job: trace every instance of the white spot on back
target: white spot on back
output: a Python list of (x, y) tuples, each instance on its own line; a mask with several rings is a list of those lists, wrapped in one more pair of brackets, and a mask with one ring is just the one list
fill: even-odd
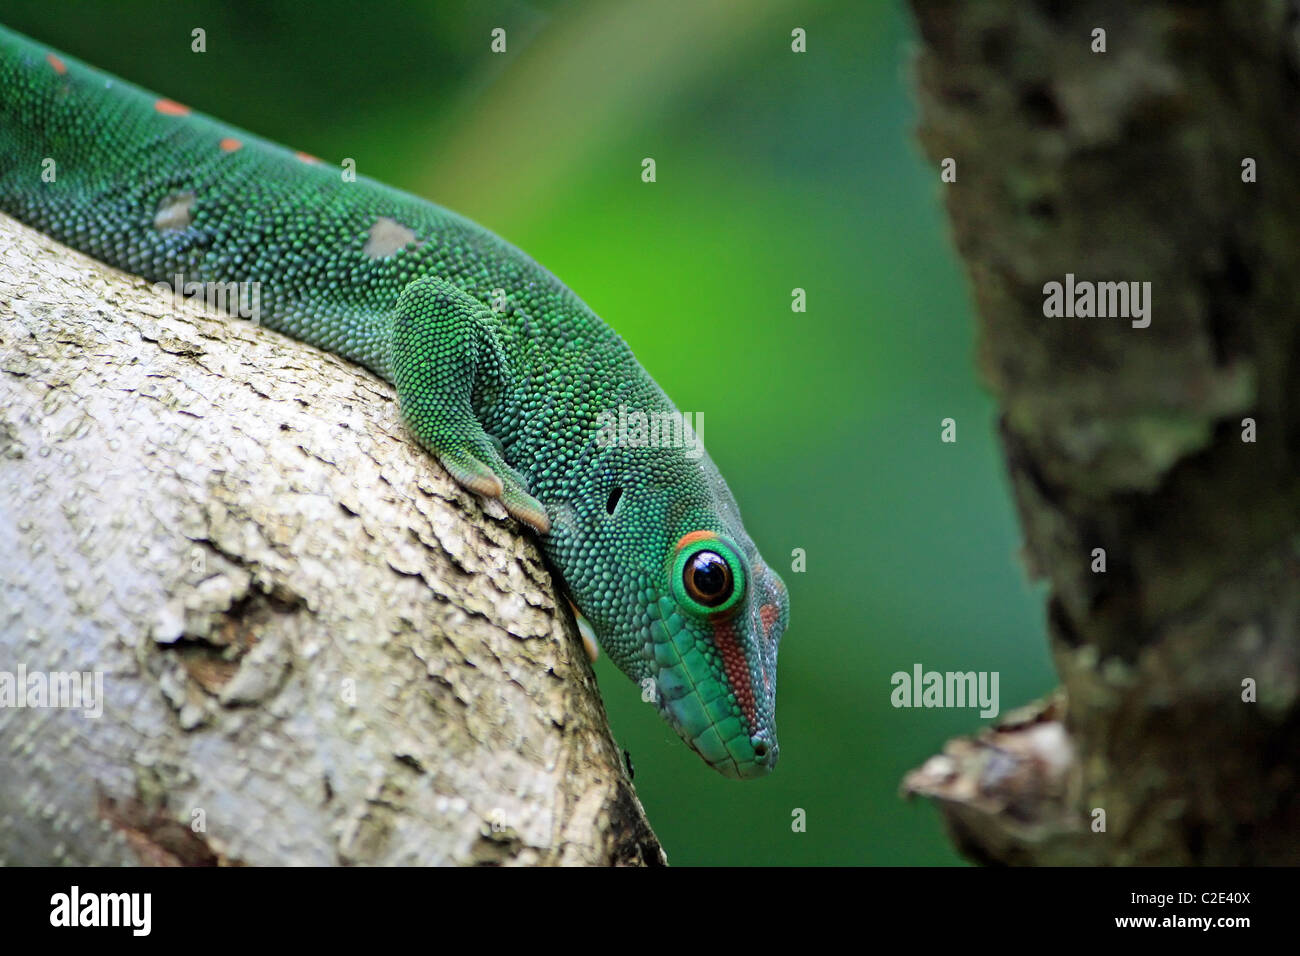
[(192, 209), (196, 195), (191, 191), (169, 194), (160, 203), (156, 211), (153, 224), (155, 229), (161, 231), (179, 231), (188, 228), (193, 222)]
[(416, 241), (415, 231), (388, 217), (379, 217), (369, 231), (367, 240), (362, 250), (363, 254), (373, 259), (387, 258), (406, 246)]

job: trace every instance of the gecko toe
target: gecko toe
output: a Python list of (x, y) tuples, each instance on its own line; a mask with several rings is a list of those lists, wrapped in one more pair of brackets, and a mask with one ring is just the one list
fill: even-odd
[(518, 520), (528, 525), (542, 535), (550, 532), (550, 520), (544, 506), (520, 487), (508, 481), (500, 497), (508, 512)]
[(504, 486), (500, 477), (483, 461), (468, 450), (439, 452), (436, 456), (455, 482), (468, 490), (487, 497), (499, 498), (503, 495)]

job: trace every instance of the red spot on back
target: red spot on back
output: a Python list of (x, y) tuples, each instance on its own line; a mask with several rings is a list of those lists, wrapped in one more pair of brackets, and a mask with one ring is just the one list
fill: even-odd
[(242, 148), (243, 144), (240, 140), (230, 137), (226, 137), (221, 140), (219, 145), (222, 150), (226, 152), (233, 152)]
[(733, 620), (713, 621), (712, 626), (714, 643), (721, 655), (725, 674), (750, 727), (751, 732), (757, 730), (758, 725), (755, 700), (743, 648), (735, 628)]
[(154, 105), (155, 110), (161, 114), (173, 116), (184, 116), (189, 114), (191, 110), (182, 104), (169, 99), (164, 98), (156, 101)]
[(311, 164), (319, 164), (323, 161), (310, 154), (299, 151), (294, 154), (296, 158), (303, 162)]
[(46, 57), (47, 61), (57, 74), (64, 75), (68, 72), (67, 66), (58, 56), (53, 53), (48, 53)]

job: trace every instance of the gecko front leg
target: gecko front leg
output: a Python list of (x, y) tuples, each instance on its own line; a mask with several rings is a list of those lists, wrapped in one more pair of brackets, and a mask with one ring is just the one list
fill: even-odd
[(439, 278), (424, 277), (407, 285), (393, 310), (388, 366), (405, 422), (423, 446), (432, 453), (461, 486), (485, 496), (499, 499), (511, 515), (545, 535), (551, 527), (545, 507), (530, 495), (524, 479), (502, 458), (496, 442), (484, 429), (474, 403), (476, 397), (489, 399), (502, 395), (511, 385), (510, 371), (493, 328), (490, 310), (458, 287)]

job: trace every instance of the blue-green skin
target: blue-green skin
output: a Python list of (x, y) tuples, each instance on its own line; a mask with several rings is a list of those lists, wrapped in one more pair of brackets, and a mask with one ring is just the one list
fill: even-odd
[[(676, 410), (617, 334), (542, 266), (492, 233), (441, 207), (360, 176), (347, 182), (338, 170), (196, 113), (185, 113), (151, 94), (0, 27), (0, 209), (71, 247), (154, 282), (260, 282), (261, 323), (362, 364), (394, 384), (405, 420), (418, 439), (464, 487), (501, 499), (510, 512), (539, 531), (544, 549), (604, 650), (622, 671), (652, 692), (662, 714), (711, 766), (730, 777), (749, 778), (769, 773), (779, 756), (774, 719), (777, 649), (789, 615), (785, 588), (745, 533), (735, 501), (707, 454), (693, 459), (688, 448), (633, 447), (601, 440), (599, 415), (622, 406), (649, 414)], [(721, 614), (692, 600), (680, 568), (703, 549), (725, 558), (737, 592)], [(712, 531), (718, 536), (677, 547), (684, 535)], [(605, 508), (615, 488), (624, 490), (612, 516)], [(47, 158), (54, 161), (55, 181), (43, 180)]]

